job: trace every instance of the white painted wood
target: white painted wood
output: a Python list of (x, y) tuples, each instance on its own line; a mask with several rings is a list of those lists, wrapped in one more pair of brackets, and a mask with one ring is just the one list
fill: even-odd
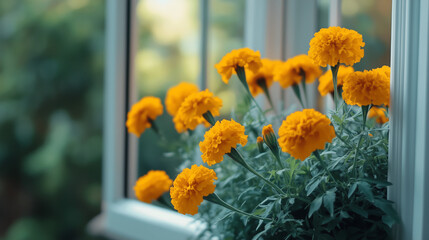
[(428, 1), (422, 0), (409, 1), (403, 0), (393, 0), (392, 16), (391, 83), (391, 129), (389, 147), (389, 180), (394, 184), (388, 190), (388, 198), (396, 202), (396, 207), (402, 219), (402, 224), (395, 229), (395, 239), (405, 239), (420, 240), (429, 239), (429, 208), (429, 165), (428, 160), (429, 156), (428, 145), (429, 130), (427, 126), (429, 119), (429, 96), (428, 78), (429, 56), (429, 22), (427, 14), (429, 8)]

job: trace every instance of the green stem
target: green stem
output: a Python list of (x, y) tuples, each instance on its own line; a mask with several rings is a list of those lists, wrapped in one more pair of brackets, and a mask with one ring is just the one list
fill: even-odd
[(259, 105), (256, 100), (251, 93), (246, 80), (245, 69), (242, 67), (236, 67), (235, 70), (240, 81), (243, 85), (244, 86), (249, 97), (254, 103), (258, 109), (261, 113), (265, 121), (267, 121), (267, 120), (264, 113), (262, 109)]
[(331, 66), (332, 75), (333, 79), (334, 93), (334, 98), (335, 108), (337, 111), (338, 103), (338, 93), (337, 82), (337, 78), (338, 70), (340, 65), (338, 62), (337, 65), (333, 66)]
[(304, 96), (304, 100), (306, 104), (307, 107), (309, 105), (308, 100), (306, 88), (306, 84), (305, 79), (306, 79), (305, 74), (305, 72), (301, 70), (301, 77), (302, 75), (301, 85), (303, 89)]
[(148, 120), (151, 125), (151, 127), (154, 131), (161, 139), (162, 141), (166, 139), (164, 137), (163, 135), (160, 131), (155, 122), (155, 121), (149, 118), (148, 119)]
[(236, 208), (222, 200), (216, 193), (213, 193), (203, 198), (208, 201), (219, 205), (237, 213), (253, 218), (266, 221), (272, 221), (274, 220), (270, 218), (266, 218), (254, 215), (243, 211)]
[(204, 119), (207, 120), (213, 127), (215, 124), (215, 120), (211, 112), (209, 111), (207, 111), (207, 112), (203, 114)]
[(299, 85), (297, 84), (293, 84), (292, 87), (292, 89), (299, 101), (303, 109), (305, 108), (305, 106), (302, 100), (300, 92)]
[(265, 79), (261, 79), (263, 80), (261, 81), (258, 80), (258, 84), (262, 89), (267, 98), (269, 103), (270, 103), (272, 109), (276, 112), (272, 99), (271, 99), (269, 91), (267, 86), (266, 81)]
[(360, 146), (360, 144), (362, 140), (362, 138), (364, 134), (364, 132), (362, 132), (359, 138), (357, 147), (356, 148), (354, 159), (353, 166), (352, 165), (353, 172), (355, 179), (357, 176), (357, 168), (356, 170), (357, 160), (358, 153)]
[(365, 131), (367, 116), (368, 112), (370, 108), (370, 106), (368, 105), (360, 107), (362, 108), (363, 126), (363, 131)]
[(326, 164), (323, 160), (318, 151), (319, 150), (315, 150), (313, 153), (315, 156), (319, 161), (324, 169), (329, 175), (333, 180), (335, 182), (339, 185), (341, 185), (332, 174), (328, 169)]
[(227, 154), (230, 157), (236, 162), (238, 163), (248, 170), (256, 176), (258, 177), (270, 186), (277, 192), (284, 195), (285, 193), (276, 185), (270, 181), (268, 180), (260, 174), (249, 165), (248, 164), (241, 155), (235, 148), (231, 148), (231, 152)]

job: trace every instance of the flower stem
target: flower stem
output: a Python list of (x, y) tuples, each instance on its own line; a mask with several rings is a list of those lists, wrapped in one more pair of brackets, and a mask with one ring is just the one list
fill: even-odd
[(319, 161), (324, 169), (329, 175), (333, 180), (333, 181), (339, 185), (340, 185), (340, 184), (328, 169), (326, 164), (323, 160), (318, 151), (319, 150), (315, 150), (313, 153), (315, 156)]
[(237, 213), (253, 218), (266, 221), (272, 221), (274, 220), (270, 218), (266, 218), (254, 215), (243, 211), (236, 208), (222, 200), (216, 193), (213, 193), (203, 198), (206, 200), (213, 203), (217, 204), (226, 208)]
[(368, 105), (360, 107), (362, 108), (363, 126), (363, 131), (365, 131), (367, 116), (368, 112), (370, 108), (370, 106)]
[(299, 85), (297, 84), (293, 84), (292, 87), (292, 89), (299, 101), (303, 109), (305, 108), (305, 106), (302, 100), (301, 94), (300, 92)]
[(267, 121), (267, 120), (264, 113), (262, 109), (257, 102), (251, 93), (248, 85), (246, 80), (245, 69), (242, 67), (236, 67), (235, 70), (240, 81), (243, 85), (244, 86), (249, 97), (254, 103), (258, 109), (261, 113), (265, 121)]
[(309, 104), (307, 94), (306, 88), (306, 84), (305, 80), (306, 80), (305, 72), (301, 70), (301, 75), (302, 77), (301, 84), (303, 91), (304, 96), (304, 100), (302, 100), (306, 103), (307, 107)]
[(215, 120), (211, 112), (209, 111), (207, 111), (207, 112), (203, 114), (204, 119), (207, 120), (213, 127), (215, 124)]
[(338, 70), (340, 65), (338, 62), (337, 65), (333, 66), (331, 66), (332, 75), (333, 79), (334, 93), (334, 97), (335, 109), (337, 109), (338, 105), (338, 93), (337, 82), (337, 78)]
[(231, 152), (227, 154), (229, 156), (235, 161), (241, 165), (255, 175), (265, 182), (274, 189), (280, 194), (285, 194), (279, 187), (270, 181), (268, 180), (260, 174), (249, 165), (248, 164), (241, 155), (235, 148), (231, 148)]
[(155, 121), (149, 118), (148, 119), (148, 120), (151, 125), (151, 127), (154, 131), (160, 138), (161, 140), (165, 140), (164, 136), (163, 135), (160, 131), (155, 122)]
[(269, 103), (270, 103), (271, 107), (274, 111), (275, 113), (276, 111), (272, 100), (267, 86), (266, 81), (265, 79), (262, 79), (262, 81), (258, 81), (258, 84), (262, 89), (267, 98)]

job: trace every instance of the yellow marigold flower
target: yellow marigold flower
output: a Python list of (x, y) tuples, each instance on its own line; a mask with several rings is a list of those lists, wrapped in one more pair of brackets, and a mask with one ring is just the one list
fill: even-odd
[(377, 68), (373, 70), (375, 71), (379, 71), (380, 73), (384, 73), (388, 78), (390, 82), (390, 73), (391, 71), (389, 66), (383, 65), (385, 66), (380, 67), (382, 68)]
[(334, 66), (341, 63), (351, 66), (355, 63), (359, 62), (364, 55), (364, 50), (360, 48), (365, 46), (362, 35), (355, 31), (339, 27), (331, 27), (327, 28), (322, 28), (319, 32), (315, 33), (310, 42), (310, 48), (308, 53), (309, 57), (313, 59), (315, 63), (325, 68), (327, 65)]
[(381, 71), (377, 69), (373, 69), (375, 70), (360, 72), (359, 71), (349, 74), (345, 80), (343, 86), (343, 97), (346, 103), (350, 105), (366, 106), (371, 104), (376, 105), (381, 105), (383, 104), (388, 105), (390, 100), (390, 81), (385, 72)]
[(316, 78), (322, 74), (322, 71), (319, 66), (314, 63), (308, 56), (303, 54), (304, 55), (299, 55), (289, 59), (277, 67), (275, 73), (275, 79), (278, 80), (280, 85), (284, 88), (286, 88), (294, 84), (299, 84), (303, 78), (303, 74), (305, 74), (305, 82), (310, 83), (314, 82)]
[(280, 127), (278, 132), (279, 136), (278, 142), (283, 151), (288, 153), (295, 158), (303, 161), (313, 152), (318, 149), (324, 149), (326, 142), (332, 142), (332, 140), (335, 136), (335, 131), (329, 119), (324, 115), (312, 109), (303, 109), (305, 110), (293, 113), (287, 117)]
[(368, 113), (368, 117), (371, 118), (375, 118), (377, 123), (383, 124), (389, 121), (389, 119), (386, 115), (386, 110), (384, 108), (374, 107), (376, 106), (372, 107)]
[(145, 175), (139, 178), (136, 182), (134, 189), (136, 196), (139, 200), (147, 203), (151, 203), (152, 201), (157, 199), (163, 194), (169, 190), (171, 185), (172, 185), (172, 181), (166, 173), (165, 171), (155, 170), (151, 170)]
[(256, 73), (262, 65), (259, 51), (254, 51), (248, 48), (242, 48), (240, 49), (233, 50), (229, 53), (227, 53), (215, 67), (222, 78), (222, 81), (228, 84), (229, 80), (233, 73), (236, 73), (235, 70), (236, 67), (242, 67)]
[(174, 181), (173, 185), (170, 189), (171, 202), (176, 210), (180, 213), (185, 214), (189, 214), (193, 215), (198, 213), (198, 207), (201, 203), (204, 197), (214, 193), (215, 189), (214, 180), (218, 179), (217, 178), (216, 173), (212, 170), (202, 166), (193, 165), (190, 169), (186, 168), (178, 175)]
[(263, 59), (261, 60), (262, 64), (262, 67), (255, 73), (249, 70), (246, 70), (246, 80), (248, 84), (250, 91), (253, 96), (257, 96), (258, 94), (263, 93), (263, 89), (261, 86), (264, 81), (267, 88), (268, 88), (273, 84), (274, 80), (274, 71), (276, 67), (277, 66), (281, 64), (281, 61), (267, 59)]
[(263, 142), (263, 138), (259, 136), (257, 138), (257, 143), (262, 143)]
[[(319, 79), (319, 83), (318, 90), (321, 95), (324, 96), (334, 91), (333, 83), (332, 72), (333, 71), (329, 70), (323, 74)], [(351, 73), (355, 71), (354, 70), (353, 67), (348, 67), (341, 65), (339, 68), (337, 75), (337, 86), (342, 86), (345, 78)]]
[(213, 116), (220, 116), (219, 110), (222, 106), (222, 101), (220, 98), (216, 97), (207, 89), (202, 91), (192, 94), (185, 99), (178, 110), (173, 120), (176, 129), (179, 133), (183, 132), (188, 129), (194, 130), (199, 124), (204, 123), (207, 127), (211, 125), (204, 119), (203, 114), (209, 111), (211, 112)]
[(223, 156), (227, 153), (231, 153), (231, 148), (235, 148), (239, 143), (243, 146), (247, 144), (247, 138), (248, 136), (244, 134), (245, 130), (244, 126), (238, 123), (233, 120), (222, 120), (221, 122), (217, 122), (210, 130), (205, 133), (204, 137), (204, 141), (199, 144), (202, 155), (202, 160), (210, 166), (217, 163), (223, 161)]
[(128, 128), (128, 132), (135, 134), (138, 138), (148, 127), (149, 129), (152, 125), (150, 121), (154, 121), (157, 117), (163, 113), (163, 107), (159, 98), (150, 96), (148, 97), (143, 97), (140, 101), (133, 105), (131, 109), (127, 115), (126, 127)]
[(199, 91), (198, 87), (195, 84), (184, 82), (181, 83), (173, 87), (168, 90), (166, 95), (165, 102), (167, 112), (172, 116), (175, 116), (178, 110), (185, 99), (190, 95)]

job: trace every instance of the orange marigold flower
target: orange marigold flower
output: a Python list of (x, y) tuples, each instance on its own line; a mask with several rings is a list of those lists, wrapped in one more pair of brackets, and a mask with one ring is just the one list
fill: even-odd
[(360, 72), (359, 71), (349, 74), (345, 80), (343, 86), (343, 97), (346, 103), (350, 105), (366, 106), (371, 104), (376, 105), (381, 105), (383, 104), (388, 105), (390, 100), (390, 81), (386, 74), (378, 69), (373, 69), (375, 70)]
[(380, 67), (382, 68), (377, 68), (373, 70), (375, 71), (379, 71), (380, 73), (384, 73), (388, 78), (390, 82), (390, 73), (391, 71), (389, 66), (383, 65), (385, 66)]
[(263, 138), (259, 136), (257, 138), (257, 143), (262, 143), (263, 142)]
[(376, 122), (382, 124), (383, 124), (389, 121), (389, 119), (386, 115), (386, 110), (383, 108), (381, 108), (373, 106), (368, 113), (368, 117), (371, 118), (375, 118)]
[(185, 99), (190, 95), (199, 91), (198, 87), (194, 84), (185, 82), (181, 82), (181, 83), (173, 87), (168, 90), (166, 95), (165, 102), (167, 112), (172, 116), (175, 116), (178, 110)]
[(163, 107), (159, 98), (150, 96), (143, 98), (138, 102), (132, 106), (131, 110), (128, 112), (127, 116), (126, 127), (128, 128), (128, 132), (135, 134), (138, 137), (148, 128), (152, 127), (151, 121), (154, 121), (157, 117), (163, 113)]
[(236, 73), (235, 70), (236, 67), (242, 67), (256, 73), (262, 65), (259, 51), (254, 51), (248, 48), (243, 48), (239, 49), (233, 50), (231, 52), (226, 54), (221, 60), (220, 62), (215, 65), (215, 67), (222, 78), (222, 81), (228, 84), (229, 80), (233, 73)]
[(204, 119), (203, 114), (209, 111), (211, 112), (213, 116), (220, 116), (219, 110), (222, 106), (222, 101), (220, 98), (216, 97), (207, 89), (202, 91), (192, 94), (185, 99), (178, 110), (173, 120), (176, 129), (179, 133), (183, 132), (188, 129), (194, 130), (199, 124), (204, 123), (207, 128), (210, 124)]
[(204, 137), (204, 141), (200, 142), (199, 146), (202, 153), (202, 160), (210, 166), (217, 163), (223, 161), (223, 156), (227, 153), (231, 153), (231, 148), (235, 148), (239, 143), (243, 146), (247, 144), (247, 138), (248, 136), (244, 134), (245, 130), (244, 126), (238, 123), (233, 120), (222, 120), (221, 122), (217, 122), (210, 130), (205, 133)]
[(262, 67), (255, 73), (249, 70), (246, 70), (246, 80), (248, 84), (249, 88), (250, 91), (253, 96), (257, 96), (258, 94), (263, 93), (262, 83), (263, 85), (264, 83), (268, 89), (273, 83), (274, 81), (274, 71), (277, 65), (281, 64), (281, 61), (267, 59), (263, 59), (261, 60), (262, 64)]
[(325, 68), (327, 65), (334, 66), (341, 63), (351, 66), (355, 63), (359, 62), (364, 55), (364, 50), (360, 48), (365, 46), (362, 35), (355, 31), (339, 27), (331, 27), (327, 28), (322, 28), (319, 32), (315, 33), (310, 42), (310, 48), (308, 53), (309, 57), (313, 59), (315, 63)]
[[(319, 83), (318, 90), (321, 95), (324, 96), (334, 91), (333, 80), (332, 76), (332, 72), (333, 71), (329, 70), (323, 74), (319, 79)], [(337, 86), (342, 86), (345, 78), (351, 73), (355, 71), (354, 70), (353, 67), (348, 67), (341, 65), (339, 68), (337, 75)]]
[(278, 66), (275, 71), (275, 79), (278, 80), (280, 85), (284, 88), (286, 88), (294, 84), (299, 84), (302, 80), (305, 75), (305, 82), (310, 83), (314, 82), (316, 78), (322, 74), (322, 71), (319, 66), (314, 63), (312, 59), (311, 59), (306, 55), (302, 54), (289, 59), (285, 62)]
[(180, 213), (185, 214), (189, 214), (193, 215), (198, 213), (198, 207), (201, 203), (204, 197), (214, 193), (215, 189), (214, 180), (218, 179), (214, 171), (203, 166), (192, 165), (191, 169), (186, 168), (178, 175), (174, 181), (173, 185), (170, 189), (171, 202), (176, 210)]
[(147, 203), (151, 203), (152, 201), (157, 199), (163, 194), (169, 190), (171, 185), (172, 185), (172, 181), (166, 173), (165, 171), (155, 170), (151, 170), (145, 175), (139, 178), (136, 182), (134, 189), (136, 196), (139, 200)]
[(332, 142), (332, 140), (335, 136), (335, 131), (329, 119), (324, 115), (312, 109), (303, 109), (305, 110), (293, 113), (287, 117), (280, 127), (278, 132), (279, 136), (278, 142), (283, 151), (288, 153), (295, 158), (303, 161), (313, 152), (318, 149), (324, 149), (326, 142)]

